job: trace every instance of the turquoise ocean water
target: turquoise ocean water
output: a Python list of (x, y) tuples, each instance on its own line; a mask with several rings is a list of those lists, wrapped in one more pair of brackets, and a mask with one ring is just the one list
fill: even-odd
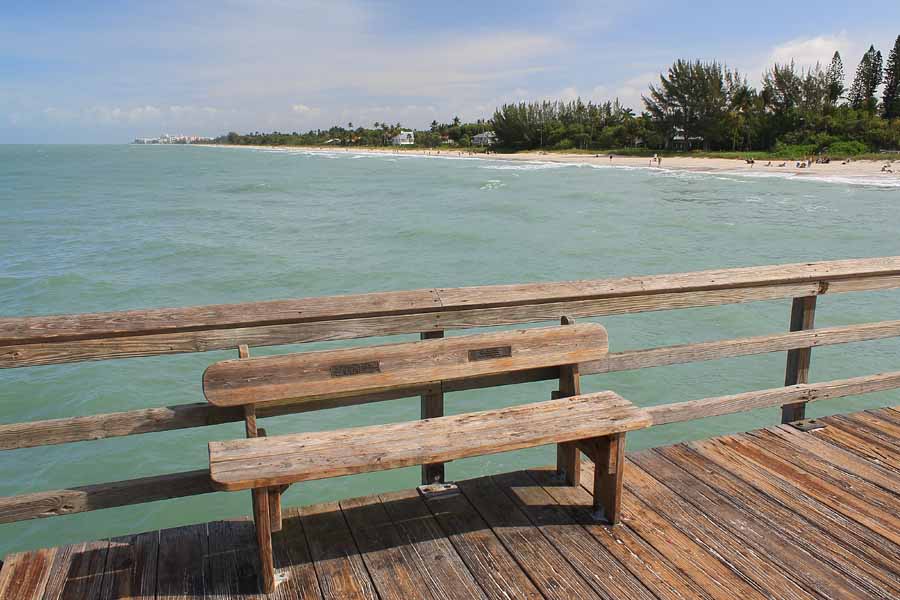
[[(456, 159), (183, 147), (91, 146), (0, 146), (0, 317), (220, 303), (401, 289), (641, 275), (713, 268), (900, 254), (900, 188), (833, 181)], [(233, 351), (0, 370), (0, 422), (9, 423), (202, 401), (200, 377), (207, 364), (234, 356)], [(200, 468), (207, 464), (206, 441), (241, 436), (240, 423), (221, 426), (0, 453), (0, 496)], [(248, 493), (210, 495), (0, 526), (0, 553), (248, 514)], [(610, 388), (643, 406), (782, 385), (783, 353), (584, 378), (586, 392)], [(790, 300), (605, 318), (613, 351), (778, 332), (787, 328)], [(900, 369), (900, 339), (815, 349), (810, 376), (814, 381)], [(267, 420), (269, 435), (417, 418), (418, 400), (410, 399)], [(417, 468), (296, 485), (287, 493), (286, 504), (295, 505), (415, 486)], [(827, 296), (820, 300), (816, 324), (826, 326), (900, 318), (899, 291)], [(630, 449), (770, 425), (778, 420), (778, 410), (765, 411), (657, 428), (628, 436)], [(459, 412), (548, 399), (552, 382), (448, 395), (447, 412)], [(447, 466), (451, 480), (552, 462), (552, 448), (539, 449), (460, 461)], [(898, 392), (813, 404), (812, 416), (900, 403)], [(299, 349), (256, 349), (255, 355)], [(314, 350), (349, 343), (302, 346)]]

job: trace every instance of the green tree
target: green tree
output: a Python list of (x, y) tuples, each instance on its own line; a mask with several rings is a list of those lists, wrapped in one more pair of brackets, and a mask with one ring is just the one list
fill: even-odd
[(850, 102), (853, 108), (859, 110), (864, 109), (873, 112), (877, 104), (875, 95), (878, 87), (881, 83), (883, 74), (881, 53), (870, 46), (870, 48), (863, 56), (858, 67), (850, 92)]
[(884, 75), (884, 80), (885, 86), (883, 96), (883, 109), (882, 113), (885, 119), (891, 119), (900, 118), (900, 35), (898, 35), (892, 50), (889, 56)]
[(844, 72), (842, 60), (839, 52), (835, 51), (831, 62), (827, 72), (828, 100), (832, 107), (836, 106), (838, 102), (845, 92), (844, 79)]

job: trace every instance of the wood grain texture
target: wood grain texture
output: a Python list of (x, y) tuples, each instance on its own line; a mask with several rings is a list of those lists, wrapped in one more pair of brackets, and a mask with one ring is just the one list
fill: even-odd
[[(8, 424), (0, 424), (0, 450), (91, 440), (239, 421), (245, 417), (239, 407), (215, 407), (205, 403), (189, 404), (87, 416)], [(804, 347), (815, 347), (900, 336), (900, 321), (881, 322), (735, 339), (610, 353), (607, 358), (584, 363), (579, 366), (581, 374), (586, 375), (783, 351)], [(368, 394), (335, 400), (309, 401), (291, 405), (259, 407), (258, 417), (267, 417), (382, 401), (416, 395), (435, 396), (440, 393), (558, 378), (559, 369), (551, 367), (508, 374), (492, 375), (377, 394)]]
[(394, 292), (239, 304), (72, 315), (0, 319), (0, 368), (234, 348), (241, 344), (260, 346), (388, 335), (426, 331), (557, 320), (562, 314), (577, 317), (641, 312), (876, 289), (900, 288), (900, 257), (879, 258), (756, 267), (616, 279)]
[(212, 487), (207, 470), (193, 471), (114, 482), (0, 498), (0, 523), (7, 523), (16, 521), (75, 513), (212, 492), (216, 490)]
[(643, 428), (650, 422), (643, 412), (612, 392), (601, 392), (577, 397), (420, 421), (332, 431), (210, 443), (210, 477), (217, 488), (231, 491), (424, 464), (595, 437)]
[[(811, 347), (788, 350), (786, 363), (785, 378), (785, 386), (808, 383), (811, 358)], [(810, 330), (814, 328), (815, 313), (817, 300), (815, 296), (795, 298), (792, 303), (790, 326), (790, 331)], [(788, 423), (805, 418), (805, 402), (783, 406), (781, 422)]]
[(219, 362), (209, 367), (203, 375), (203, 389), (208, 402), (218, 406), (227, 406), (335, 398), (396, 390), (424, 384), (577, 363), (602, 357), (608, 350), (607, 333), (598, 323), (578, 326), (541, 328), (339, 350), (299, 353)]
[[(444, 398), (443, 387), (440, 392), (424, 394), (420, 397), (420, 414), (422, 419), (434, 418), (444, 416)], [(421, 480), (423, 484), (428, 484), (438, 482), (444, 482), (445, 478), (445, 468), (443, 463), (421, 465)], [(439, 339), (444, 337), (444, 331), (432, 331), (430, 332), (424, 332), (420, 335), (420, 339), (424, 340), (429, 339)]]

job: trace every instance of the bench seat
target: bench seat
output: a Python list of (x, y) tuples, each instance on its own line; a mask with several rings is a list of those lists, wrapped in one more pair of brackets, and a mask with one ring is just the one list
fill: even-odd
[(446, 461), (543, 445), (575, 442), (648, 427), (651, 422), (645, 412), (614, 393), (608, 391), (512, 407), (410, 422), (272, 437), (262, 437), (209, 443), (210, 471), (214, 487), (229, 491), (276, 486), (311, 480)]

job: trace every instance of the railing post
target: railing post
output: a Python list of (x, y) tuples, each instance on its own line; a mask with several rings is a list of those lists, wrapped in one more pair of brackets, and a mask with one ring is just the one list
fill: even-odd
[[(785, 386), (808, 383), (808, 377), (812, 347), (788, 350), (786, 365), (785, 380)], [(793, 299), (791, 314), (790, 331), (796, 331), (813, 329), (816, 308), (817, 296), (807, 296)], [(782, 406), (782, 424), (804, 419), (806, 403), (802, 402)]]
[[(440, 417), (444, 415), (444, 398), (442, 390), (438, 392), (427, 394), (421, 396), (421, 419)], [(426, 485), (438, 482), (444, 482), (445, 478), (445, 468), (443, 463), (435, 463), (431, 464), (426, 464), (421, 466), (422, 484)], [(420, 339), (424, 340), (431, 339), (438, 339), (444, 337), (444, 331), (428, 331), (420, 334)]]

